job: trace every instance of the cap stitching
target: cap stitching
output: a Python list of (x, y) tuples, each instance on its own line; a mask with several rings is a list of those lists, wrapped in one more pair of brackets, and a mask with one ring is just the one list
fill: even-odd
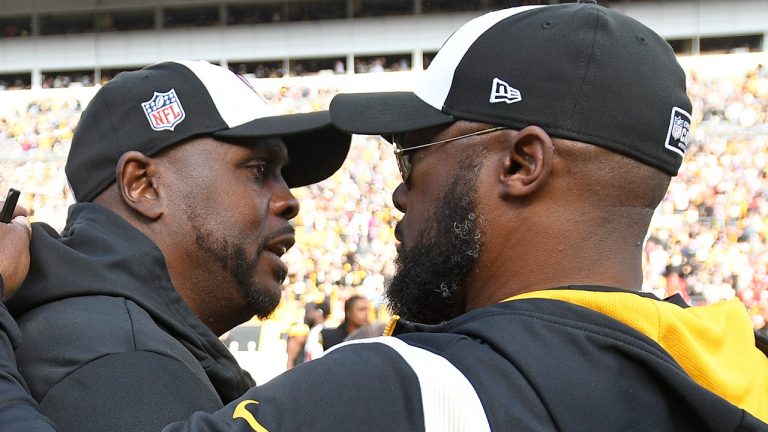
[(114, 143), (116, 148), (111, 149), (117, 151), (110, 156), (116, 157), (115, 164), (111, 167), (111, 171), (107, 177), (106, 177), (94, 187), (90, 190), (84, 191), (82, 199), (78, 199), (79, 202), (85, 202), (92, 201), (101, 192), (110, 185), (117, 181), (117, 173), (116, 175), (117, 163), (121, 155), (125, 153), (122, 143), (118, 138), (117, 129), (113, 120), (113, 116), (108, 101), (109, 93), (111, 88), (104, 89), (104, 97), (102, 101), (105, 112), (105, 116), (110, 125), (111, 139)]
[(600, 17), (600, 10), (597, 8), (592, 8), (596, 11), (593, 32), (593, 37), (588, 58), (587, 59), (580, 85), (579, 85), (577, 97), (572, 109), (572, 111), (568, 121), (567, 128), (573, 130), (573, 125), (577, 110), (580, 104), (590, 67), (593, 62), (597, 41), (598, 28)]
[[(115, 143), (119, 150), (121, 154), (125, 152), (123, 148), (122, 144), (117, 138), (117, 129), (113, 120), (112, 112), (107, 105), (106, 110), (107, 118), (109, 119), (110, 127)], [(104, 99), (106, 103), (107, 94), (110, 89), (106, 89), (109, 90), (105, 92)]]

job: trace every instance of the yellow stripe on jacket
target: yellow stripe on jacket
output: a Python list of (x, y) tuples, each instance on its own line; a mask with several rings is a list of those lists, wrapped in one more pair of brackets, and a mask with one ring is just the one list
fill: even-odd
[(504, 301), (511, 301), (534, 298), (558, 300), (582, 306), (614, 318), (654, 340), (669, 353), (686, 372), (700, 385), (764, 421), (768, 421), (768, 358), (756, 347), (751, 321), (743, 304), (735, 299), (708, 305), (684, 308), (671, 303), (622, 292), (603, 292), (568, 289), (553, 289), (531, 292), (512, 297)]

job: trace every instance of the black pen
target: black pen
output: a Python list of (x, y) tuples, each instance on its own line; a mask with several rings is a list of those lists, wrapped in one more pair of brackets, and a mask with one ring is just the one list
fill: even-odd
[(12, 219), (13, 215), (20, 193), (17, 189), (10, 188), (2, 209), (2, 211), (0, 214), (0, 222), (8, 224)]

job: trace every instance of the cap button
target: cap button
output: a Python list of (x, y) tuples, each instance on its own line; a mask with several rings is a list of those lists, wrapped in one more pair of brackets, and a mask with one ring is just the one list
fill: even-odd
[(584, 3), (593, 4), (597, 4), (597, 0), (578, 0), (577, 3)]

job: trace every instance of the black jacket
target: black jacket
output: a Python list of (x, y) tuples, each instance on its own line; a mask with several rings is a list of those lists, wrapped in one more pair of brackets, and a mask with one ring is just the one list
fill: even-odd
[[(4, 304), (0, 304), (0, 431), (50, 432), (55, 430), (53, 424), (39, 412), (39, 408), (36, 402), (29, 394), (25, 381), (18, 371), (13, 353), (13, 349), (17, 346), (20, 339), (20, 334), (17, 326), (10, 316)], [(4, 285), (1, 274), (0, 276), (0, 293)]]
[[(424, 326), (398, 322), (393, 332), (400, 335), (343, 343), (321, 358), (299, 366), (255, 389), (213, 414), (195, 413), (188, 421), (169, 425), (163, 432), (196, 431), (418, 431), (441, 432), (526, 431), (677, 431), (752, 432), (768, 430), (768, 425), (751, 414), (766, 418), (766, 354), (745, 342), (752, 342), (748, 316), (738, 301), (680, 312), (687, 308), (631, 293), (594, 288), (573, 290), (576, 295), (532, 295), (473, 311), (440, 326)], [(35, 412), (34, 401), (24, 397), (23, 382), (14, 372), (8, 337), (14, 335), (13, 322), (0, 310), (0, 386), (0, 425), (24, 425), (23, 430), (31, 432), (53, 431), (49, 421)], [(732, 335), (737, 345), (723, 339), (723, 335)], [(733, 361), (732, 369), (718, 363)], [(708, 375), (707, 383), (697, 382)], [(626, 323), (639, 324), (637, 329)]]
[(31, 267), (25, 284), (7, 305), (16, 319), (24, 338), (16, 352), (19, 368), (44, 413), (56, 422), (62, 431), (157, 431), (170, 422), (187, 418), (197, 410), (212, 412), (239, 396), (254, 384), (219, 340), (184, 303), (171, 284), (161, 252), (150, 240), (120, 217), (100, 205), (86, 203), (73, 206), (61, 237), (47, 225), (34, 224), (31, 248)]
[(717, 305), (689, 308), (634, 293), (594, 287), (561, 290), (562, 298), (554, 291), (531, 295), (472, 311), (442, 325), (428, 326), (397, 323), (394, 336), (342, 343), (320, 358), (299, 366), (253, 390), (213, 415), (197, 413), (190, 421), (169, 426), (165, 432), (194, 431), (424, 431), (435, 432), (458, 431), (640, 431), (755, 432), (768, 430), (768, 425), (754, 416), (768, 417), (767, 358), (755, 345), (749, 317), (738, 300)]

